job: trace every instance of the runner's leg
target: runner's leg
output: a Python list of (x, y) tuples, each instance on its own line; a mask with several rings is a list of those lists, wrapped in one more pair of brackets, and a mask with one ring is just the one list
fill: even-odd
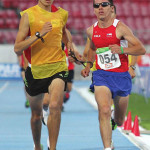
[(111, 103), (112, 95), (110, 91), (107, 87), (103, 86), (94, 86), (95, 90), (95, 98), (96, 100), (98, 105), (99, 117), (100, 131), (104, 147), (105, 148), (110, 148), (111, 146), (112, 131), (110, 123), (111, 113)]
[(55, 150), (56, 148), (57, 141), (60, 127), (61, 115), (61, 111), (63, 100), (63, 95), (64, 91), (65, 83), (62, 79), (57, 78), (55, 79), (54, 79), (49, 87), (50, 99), (49, 107), (50, 111), (50, 114), (49, 115), (47, 124), (49, 133), (50, 147), (51, 150)]
[(31, 110), (31, 126), (33, 138), (35, 147), (35, 150), (41, 150), (41, 145), (40, 141), (41, 137), (41, 130), (42, 122), (41, 124), (42, 112), (42, 105), (43, 95), (45, 94), (40, 94), (36, 96), (30, 96), (27, 94), (30, 104)]

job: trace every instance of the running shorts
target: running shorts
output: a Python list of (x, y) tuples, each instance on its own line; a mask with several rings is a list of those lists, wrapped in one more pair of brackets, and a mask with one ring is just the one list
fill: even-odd
[(101, 70), (97, 70), (93, 72), (92, 77), (92, 84), (90, 86), (91, 91), (94, 92), (94, 86), (105, 86), (109, 88), (112, 94), (112, 98), (115, 98), (117, 96), (125, 97), (131, 93), (132, 85), (131, 77), (128, 71), (126, 72), (112, 72)]
[(74, 70), (69, 70), (69, 73), (67, 78), (67, 82), (72, 83), (73, 83), (74, 75)]
[(26, 92), (31, 96), (35, 96), (42, 93), (48, 93), (48, 88), (51, 83), (54, 79), (58, 78), (62, 79), (65, 83), (65, 85), (64, 92), (66, 89), (67, 80), (68, 72), (64, 71), (57, 73), (50, 77), (42, 79), (34, 79), (32, 75), (31, 68), (29, 67), (28, 66), (25, 72), (25, 77), (24, 81)]

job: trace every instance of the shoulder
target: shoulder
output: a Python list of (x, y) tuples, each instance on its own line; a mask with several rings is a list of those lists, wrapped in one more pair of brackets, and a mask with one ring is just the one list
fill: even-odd
[(89, 28), (87, 28), (86, 32), (88, 36), (88, 37), (91, 41), (93, 33), (93, 29), (94, 25), (90, 26)]
[(68, 11), (60, 7), (58, 7), (59, 12), (66, 14), (68, 14)]
[(64, 9), (60, 7), (58, 7), (58, 9), (57, 13), (59, 13), (62, 17), (64, 21), (65, 19), (65, 23), (67, 21), (68, 17), (68, 11), (67, 11)]
[(132, 31), (127, 25), (120, 21), (119, 21), (116, 28), (116, 33), (118, 38), (120, 39), (126, 35), (126, 34), (131, 33), (132, 33)]
[(121, 32), (130, 31), (132, 30), (127, 26), (127, 25), (120, 21), (119, 22), (117, 26), (117, 30)]
[(29, 13), (33, 10), (36, 9), (36, 6), (32, 6), (34, 7), (31, 7), (25, 10), (20, 12), (20, 15), (23, 16), (24, 14), (28, 14)]

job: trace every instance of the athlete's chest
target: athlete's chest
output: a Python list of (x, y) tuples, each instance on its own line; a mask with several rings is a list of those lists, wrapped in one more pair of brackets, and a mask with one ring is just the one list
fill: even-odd
[(94, 43), (97, 48), (104, 47), (106, 47), (112, 44), (118, 44), (121, 42), (119, 41), (121, 40), (117, 39), (116, 34), (116, 28), (112, 26), (111, 27), (102, 29), (102, 28), (95, 27), (93, 31), (93, 34), (92, 39)]

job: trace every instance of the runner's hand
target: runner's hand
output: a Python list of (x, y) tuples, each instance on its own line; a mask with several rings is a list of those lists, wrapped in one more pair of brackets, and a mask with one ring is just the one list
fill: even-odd
[(50, 22), (46, 22), (43, 26), (42, 31), (41, 29), (40, 35), (43, 36), (45, 35), (52, 30), (52, 24)]
[(134, 70), (133, 70), (130, 66), (128, 71), (131, 76), (132, 80), (136, 75), (136, 74)]
[(81, 74), (84, 78), (89, 76), (90, 71), (90, 67), (88, 66), (86, 66), (81, 72)]
[(109, 45), (109, 49), (110, 49), (112, 54), (122, 54), (121, 49), (121, 47), (116, 44), (112, 45)]

